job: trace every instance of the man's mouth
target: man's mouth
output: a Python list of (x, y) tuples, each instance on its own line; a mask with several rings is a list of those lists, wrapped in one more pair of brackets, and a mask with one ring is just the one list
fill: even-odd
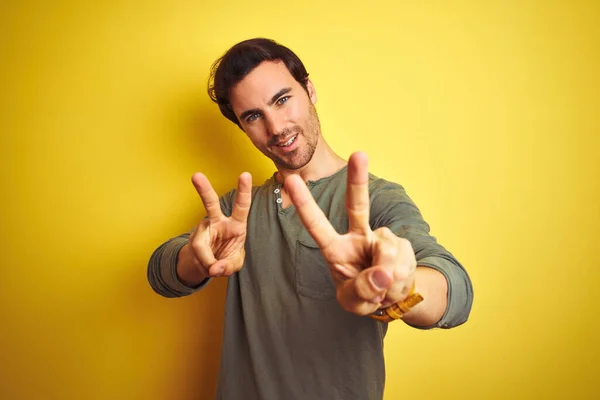
[(285, 142), (277, 144), (278, 147), (286, 147), (291, 145), (297, 139), (297, 135), (295, 135), (290, 138), (290, 139)]

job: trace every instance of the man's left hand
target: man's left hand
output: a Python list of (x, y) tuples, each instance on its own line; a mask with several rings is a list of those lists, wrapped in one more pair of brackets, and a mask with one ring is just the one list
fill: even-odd
[(346, 208), (349, 221), (349, 231), (343, 235), (338, 234), (314, 200), (306, 185), (298, 175), (292, 175), (286, 178), (284, 185), (304, 225), (319, 246), (324, 257), (328, 264), (335, 283), (338, 302), (345, 310), (360, 315), (368, 315), (380, 308), (389, 306), (406, 298), (413, 284), (416, 267), (416, 261), (413, 249), (409, 241), (397, 236), (386, 227), (371, 230), (369, 222), (370, 203), (368, 181), (368, 159), (365, 153), (355, 153), (349, 158), (347, 176)]

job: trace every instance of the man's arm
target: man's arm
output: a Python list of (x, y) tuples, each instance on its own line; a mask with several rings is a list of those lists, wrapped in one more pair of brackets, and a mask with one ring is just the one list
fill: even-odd
[(458, 260), (431, 235), (429, 226), (424, 220), (419, 210), (400, 185), (381, 179), (372, 182), (370, 188), (372, 199), (371, 208), (372, 218), (371, 223), (373, 227), (386, 226), (398, 236), (409, 240), (413, 248), (418, 266), (415, 272), (415, 291), (423, 295), (424, 300), (404, 315), (403, 320), (409, 325), (423, 329), (436, 328), (450, 328), (463, 324), (468, 319), (473, 299), (473, 290), (471, 281), (465, 269)]
[(447, 308), (448, 301), (447, 300), (448, 284), (446, 279), (443, 274), (436, 270), (428, 267), (418, 266), (415, 272), (415, 292), (423, 296), (423, 301), (415, 306), (402, 317), (403, 321), (411, 325), (424, 327), (433, 326), (441, 320)]
[(150, 285), (154, 291), (162, 296), (169, 298), (187, 296), (201, 289), (208, 281), (208, 280), (201, 285), (193, 285), (189, 286), (183, 283), (179, 277), (177, 272), (178, 258), (180, 251), (188, 242), (190, 233), (186, 233), (170, 239), (155, 250), (150, 258), (148, 265), (147, 274)]

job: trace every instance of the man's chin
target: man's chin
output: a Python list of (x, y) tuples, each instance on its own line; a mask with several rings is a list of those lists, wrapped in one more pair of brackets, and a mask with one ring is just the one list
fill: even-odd
[(271, 158), (274, 162), (278, 169), (284, 169), (292, 171), (301, 169), (307, 165), (310, 161), (310, 157), (296, 157), (292, 154), (289, 155), (292, 157), (281, 158), (283, 157), (277, 157)]

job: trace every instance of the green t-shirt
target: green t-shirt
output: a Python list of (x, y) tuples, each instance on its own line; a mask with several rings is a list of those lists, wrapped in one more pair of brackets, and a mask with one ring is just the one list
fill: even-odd
[[(253, 198), (248, 220), (245, 264), (239, 272), (228, 278), (225, 312), (222, 354), (217, 395), (217, 399), (231, 400), (244, 399), (306, 399), (315, 400), (382, 399), (385, 377), (383, 345), (387, 324), (346, 312), (339, 305), (335, 297), (335, 286), (327, 265), (317, 245), (302, 225), (293, 204), (284, 209), (281, 205), (280, 185), (272, 177), (261, 186), (253, 188)], [(472, 300), (472, 287), (467, 273), (457, 260), (432, 237), (419, 211), (400, 185), (370, 175), (370, 224), (373, 229), (385, 226), (411, 242), (419, 265), (431, 267), (442, 272), (449, 282), (448, 308), (436, 327), (449, 328), (465, 322), (470, 311)], [(209, 280), (195, 288), (188, 288), (177, 279), (176, 270), (177, 252), (187, 241), (188, 233), (170, 240), (157, 249), (150, 260), (148, 274), (151, 285), (159, 294), (169, 297), (188, 295), (202, 288)], [(345, 201), (347, 168), (342, 169), (333, 175), (307, 184), (313, 196), (338, 233), (346, 233), (348, 229)], [(235, 194), (233, 190), (221, 197), (221, 207), (225, 215), (230, 216)]]

